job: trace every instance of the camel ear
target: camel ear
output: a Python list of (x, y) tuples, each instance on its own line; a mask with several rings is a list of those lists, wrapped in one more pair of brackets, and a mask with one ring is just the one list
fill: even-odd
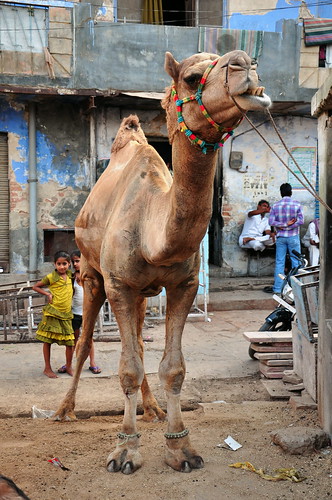
[(178, 63), (170, 52), (166, 52), (165, 57), (164, 69), (174, 81), (177, 81), (179, 73), (179, 63)]

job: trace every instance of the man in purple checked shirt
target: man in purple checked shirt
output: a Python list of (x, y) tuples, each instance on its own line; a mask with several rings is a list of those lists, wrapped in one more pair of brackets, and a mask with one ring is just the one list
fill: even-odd
[(286, 256), (288, 251), (293, 268), (298, 265), (298, 259), (292, 254), (292, 250), (295, 250), (301, 254), (301, 247), (299, 234), (300, 232), (300, 227), (304, 222), (303, 214), (301, 206), (299, 202), (291, 198), (292, 194), (292, 188), (289, 183), (285, 183), (280, 186), (280, 191), (282, 199), (274, 204), (271, 209), (269, 217), (269, 222), (270, 226), (274, 226), (276, 231), (276, 256), (273, 293), (280, 293), (283, 281), (278, 275), (284, 273)]

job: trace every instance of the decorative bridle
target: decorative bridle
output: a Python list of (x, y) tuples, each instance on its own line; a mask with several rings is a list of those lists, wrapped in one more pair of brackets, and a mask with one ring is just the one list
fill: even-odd
[[(241, 117), (234, 127), (228, 127), (230, 128), (223, 127), (212, 119), (205, 107), (202, 101), (202, 92), (208, 76), (217, 63), (219, 59), (216, 59), (207, 67), (199, 83), (196, 93), (182, 99), (179, 99), (177, 93), (174, 82), (171, 86), (171, 94), (176, 104), (177, 116), (177, 120), (180, 125), (180, 131), (185, 133), (185, 134), (191, 143), (200, 147), (205, 155), (209, 150), (214, 151), (223, 146), (226, 140), (233, 135), (235, 129), (242, 121), (244, 117)], [(185, 123), (182, 111), (182, 104), (196, 100), (204, 116), (215, 129), (222, 133), (222, 137), (217, 143), (209, 143), (198, 137), (189, 129)], [(227, 70), (225, 86), (228, 87), (228, 72)], [(228, 63), (223, 66), (228, 69)]]

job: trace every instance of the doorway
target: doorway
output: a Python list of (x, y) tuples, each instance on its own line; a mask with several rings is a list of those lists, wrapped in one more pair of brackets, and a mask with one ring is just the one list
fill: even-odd
[(150, 145), (153, 146), (165, 162), (169, 169), (170, 170), (172, 171), (172, 148), (170, 144), (169, 143), (167, 138), (163, 139), (164, 138), (147, 138)]
[(195, 26), (195, 8), (193, 0), (162, 0), (163, 16), (163, 24), (167, 26)]

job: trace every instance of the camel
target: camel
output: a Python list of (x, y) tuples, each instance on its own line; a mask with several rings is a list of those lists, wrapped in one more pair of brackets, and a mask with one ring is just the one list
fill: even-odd
[(83, 319), (82, 333), (78, 346), (77, 364), (71, 387), (56, 413), (56, 418), (62, 420), (74, 418), (75, 395), (83, 364), (88, 355), (96, 318), (106, 296), (118, 322), (122, 345), (119, 374), (125, 401), (123, 424), (114, 451), (107, 457), (107, 471), (132, 474), (142, 465), (136, 419), (138, 391), (141, 387), (145, 419), (164, 418), (164, 414), (150, 390), (144, 372), (142, 331), (147, 297), (157, 296), (165, 286), (167, 299), (165, 326), (165, 347), (159, 368), (159, 377), (165, 392), (167, 409), (166, 453), (165, 461), (173, 470), (187, 472), (204, 466), (204, 461), (191, 444), (188, 431), (183, 422), (180, 403), (181, 389), (185, 375), (185, 363), (181, 348), (181, 340), (185, 322), (197, 292), (200, 261), (199, 247), (208, 227), (212, 208), (213, 184), (218, 149), (241, 121), (241, 110), (263, 110), (272, 103), (259, 85), (255, 62), (243, 51), (234, 51), (220, 57), (215, 54), (202, 53), (191, 56), (180, 63), (168, 51), (165, 56), (165, 69), (174, 82), (166, 91), (162, 105), (166, 112), (169, 139), (172, 146), (173, 179), (164, 162), (153, 147), (148, 144), (137, 118), (134, 114), (123, 120), (112, 147), (109, 165), (92, 190), (78, 216), (75, 225), (76, 242), (82, 254), (81, 267), (84, 290)]

